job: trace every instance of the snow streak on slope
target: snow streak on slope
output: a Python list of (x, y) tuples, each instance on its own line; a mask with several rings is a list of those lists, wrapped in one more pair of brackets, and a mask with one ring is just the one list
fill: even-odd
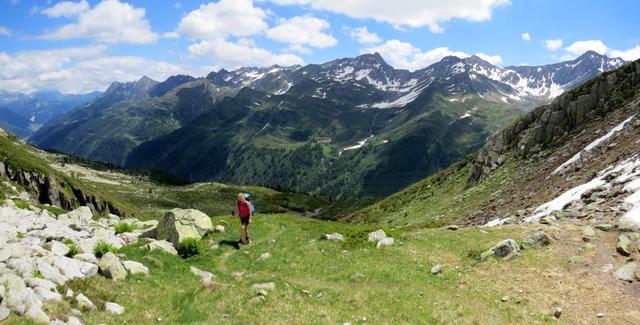
[(584, 154), (594, 149), (623, 129), (625, 125), (631, 121), (635, 116), (635, 114), (613, 128), (605, 135), (595, 140), (589, 144), (583, 149), (552, 172), (550, 176), (556, 175), (564, 171), (569, 166), (580, 159)]

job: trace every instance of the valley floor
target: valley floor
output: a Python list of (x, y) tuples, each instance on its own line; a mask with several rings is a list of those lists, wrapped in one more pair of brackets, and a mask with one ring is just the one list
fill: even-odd
[[(238, 250), (233, 245), (239, 236), (236, 232), (237, 220), (226, 217), (214, 218), (214, 223), (226, 225), (227, 232), (208, 235), (206, 254), (186, 259), (158, 252), (149, 252), (134, 244), (121, 250), (128, 259), (141, 262), (150, 268), (148, 276), (131, 276), (124, 281), (112, 282), (100, 276), (66, 284), (76, 292), (83, 292), (98, 306), (107, 301), (117, 302), (127, 309), (123, 315), (113, 316), (102, 310), (82, 316), (86, 324), (128, 324), (303, 323), (350, 324), (421, 323), (495, 324), (527, 324), (556, 322), (552, 314), (557, 307), (562, 308), (561, 323), (574, 324), (604, 323), (622, 317), (640, 304), (638, 285), (626, 285), (600, 270), (600, 264), (611, 252), (614, 233), (597, 232), (592, 251), (585, 250), (579, 226), (567, 224), (562, 226), (516, 225), (489, 228), (473, 227), (450, 230), (443, 228), (403, 232), (391, 229), (384, 229), (397, 240), (395, 245), (377, 249), (374, 243), (367, 242), (367, 233), (376, 228), (322, 221), (290, 215), (257, 215), (251, 229), (253, 243)], [(541, 227), (552, 237), (551, 246), (525, 250), (509, 261), (489, 260), (480, 263), (479, 254), (503, 239), (512, 238), (520, 242), (523, 236)], [(199, 278), (188, 271), (191, 265), (216, 275), (211, 286), (201, 286)], [(271, 282), (276, 286), (263, 300), (257, 300), (253, 284)], [(318, 240), (323, 233), (341, 232), (346, 239), (342, 242)], [(435, 275), (430, 270), (436, 263), (443, 266), (442, 273)], [(12, 316), (6, 324), (22, 324), (24, 319)], [(567, 262), (575, 255), (583, 256), (582, 264)], [(265, 252), (272, 256), (265, 260), (258, 259)], [(601, 319), (595, 316), (599, 313), (606, 315)]]

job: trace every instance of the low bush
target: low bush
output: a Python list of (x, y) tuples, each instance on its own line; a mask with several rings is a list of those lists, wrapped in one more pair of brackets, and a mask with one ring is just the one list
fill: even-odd
[(99, 241), (96, 245), (94, 249), (94, 255), (98, 258), (100, 258), (107, 253), (110, 252), (114, 253), (114, 254), (118, 252), (118, 249), (117, 249), (111, 245), (103, 241)]
[(177, 247), (178, 254), (183, 258), (187, 258), (193, 256), (203, 254), (205, 246), (201, 239), (194, 238), (187, 238), (179, 243)]

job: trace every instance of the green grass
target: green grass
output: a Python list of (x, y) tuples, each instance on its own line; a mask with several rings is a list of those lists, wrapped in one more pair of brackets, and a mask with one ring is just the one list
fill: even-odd
[(104, 255), (109, 252), (113, 253), (117, 253), (120, 251), (111, 245), (103, 241), (99, 241), (96, 245), (94, 249), (94, 254), (97, 258), (101, 258)]
[(132, 224), (124, 222), (121, 222), (117, 223), (114, 229), (116, 234), (119, 234), (128, 232), (132, 232), (137, 229), (137, 226), (134, 224)]
[[(476, 228), (463, 229), (456, 232), (436, 229), (408, 233), (387, 229), (397, 240), (396, 246), (376, 250), (374, 243), (367, 243), (366, 232), (374, 228), (368, 226), (348, 225), (286, 215), (270, 215), (256, 217), (251, 228), (252, 244), (239, 250), (229, 246), (239, 238), (232, 229), (225, 234), (214, 234), (204, 239), (208, 246), (201, 254), (187, 258), (142, 250), (141, 244), (121, 249), (128, 259), (141, 262), (150, 268), (149, 276), (131, 276), (125, 281), (113, 282), (100, 277), (69, 282), (68, 287), (89, 297), (101, 308), (106, 301), (118, 302), (128, 310), (121, 316), (112, 316), (103, 311), (85, 314), (83, 321), (88, 324), (143, 324), (155, 322), (160, 318), (164, 324), (259, 323), (360, 323), (364, 316), (368, 323), (453, 323), (462, 320), (466, 323), (526, 323), (551, 321), (535, 304), (501, 303), (500, 299), (504, 294), (514, 295), (513, 289), (501, 287), (499, 283), (510, 276), (503, 271), (508, 262), (510, 272), (525, 273), (558, 261), (541, 251), (530, 250), (509, 262), (491, 261), (480, 263), (469, 252), (485, 250), (498, 241), (507, 238), (521, 239), (526, 229), (516, 228), (490, 229), (485, 233)], [(276, 282), (276, 288), (263, 303), (254, 306), (248, 302), (256, 295), (249, 286), (261, 282)], [(189, 272), (190, 265), (215, 274), (215, 284), (208, 288), (201, 287), (199, 278)], [(345, 233), (345, 242), (316, 241), (322, 233), (337, 232)], [(436, 262), (444, 265), (443, 275), (435, 276), (428, 271)], [(264, 262), (256, 260), (265, 251), (273, 256)], [(224, 218), (227, 224), (237, 225), (237, 220)], [(487, 280), (486, 276), (495, 276), (495, 283)], [(268, 239), (275, 239), (275, 244), (269, 244)], [(310, 297), (301, 290), (310, 290)]]

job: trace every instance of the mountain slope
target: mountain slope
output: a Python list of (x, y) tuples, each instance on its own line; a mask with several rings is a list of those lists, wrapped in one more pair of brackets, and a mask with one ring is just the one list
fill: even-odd
[(29, 128), (30, 124), (29, 120), (17, 114), (10, 109), (4, 107), (0, 107), (0, 127), (18, 136), (23, 137), (27, 136), (31, 131)]
[[(640, 147), (636, 141), (639, 123), (636, 115), (640, 110), (640, 60), (611, 72), (606, 73), (559, 97), (551, 104), (539, 107), (518, 120), (492, 137), (477, 154), (400, 192), (348, 217), (351, 222), (385, 223), (410, 227), (424, 225), (443, 225), (451, 223), (482, 224), (489, 222), (519, 222), (541, 211), (537, 209), (572, 188), (587, 183), (609, 167), (614, 166), (640, 153)], [(621, 216), (621, 209), (616, 211), (607, 222), (616, 223)], [(555, 203), (562, 210), (563, 204)]]

